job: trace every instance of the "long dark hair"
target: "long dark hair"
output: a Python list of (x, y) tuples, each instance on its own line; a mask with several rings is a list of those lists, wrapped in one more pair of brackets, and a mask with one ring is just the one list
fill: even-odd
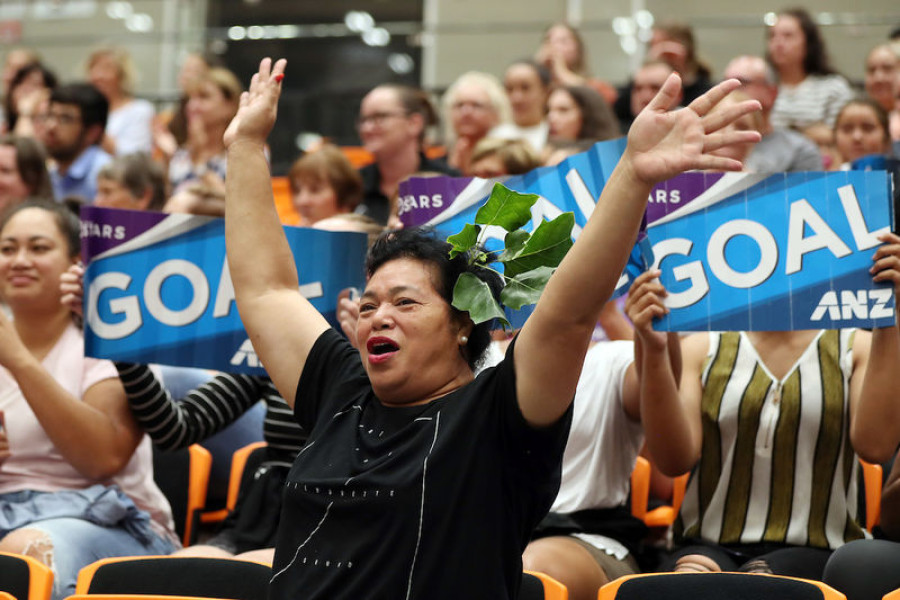
[[(778, 16), (788, 16), (797, 20), (805, 39), (806, 45), (806, 52), (803, 62), (803, 69), (807, 75), (829, 75), (837, 73), (830, 62), (824, 39), (819, 28), (808, 11), (801, 7), (791, 7), (778, 12)], [(767, 58), (771, 64), (771, 57), (767, 55)]]
[(9, 146), (15, 150), (16, 160), (16, 167), (22, 180), (28, 188), (28, 193), (30, 197), (52, 200), (54, 196), (50, 177), (46, 167), (47, 155), (42, 145), (35, 138), (14, 135), (13, 134), (0, 135), (0, 146)]

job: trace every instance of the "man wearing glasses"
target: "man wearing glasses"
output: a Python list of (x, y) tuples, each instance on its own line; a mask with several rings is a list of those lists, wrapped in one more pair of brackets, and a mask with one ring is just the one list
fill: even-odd
[(55, 163), (49, 168), (55, 197), (58, 201), (68, 196), (80, 196), (88, 203), (93, 201), (96, 194), (96, 174), (112, 158), (98, 146), (103, 137), (109, 110), (108, 101), (95, 87), (87, 83), (75, 83), (59, 87), (52, 92), (47, 112), (37, 116), (40, 123), (41, 140)]
[(741, 91), (751, 98), (759, 101), (762, 107), (762, 139), (754, 148), (745, 162), (745, 169), (757, 172), (818, 171), (823, 169), (822, 157), (816, 145), (802, 134), (793, 130), (773, 129), (770, 120), (771, 111), (778, 93), (778, 84), (775, 72), (760, 56), (740, 56), (735, 58), (728, 64), (723, 73), (724, 79), (735, 78), (742, 82)]

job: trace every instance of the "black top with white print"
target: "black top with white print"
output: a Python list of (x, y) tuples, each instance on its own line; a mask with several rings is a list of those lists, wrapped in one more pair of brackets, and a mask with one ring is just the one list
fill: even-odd
[(357, 351), (331, 329), (318, 338), (308, 358), (298, 386), (295, 413), (301, 426), (311, 434), (288, 475), (270, 592), (270, 599), (368, 599), (517, 598), (522, 568), (521, 555), (533, 529), (548, 510), (559, 488), (561, 461), (571, 420), (571, 410), (553, 426), (537, 429), (527, 424), (517, 404), (512, 344), (504, 362), (481, 373), (472, 383), (425, 405), (387, 408), (376, 399)]

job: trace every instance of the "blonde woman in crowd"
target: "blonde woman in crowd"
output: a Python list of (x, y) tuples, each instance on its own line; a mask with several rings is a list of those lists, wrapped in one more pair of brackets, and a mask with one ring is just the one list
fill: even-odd
[(153, 146), (152, 129), (155, 110), (151, 102), (133, 97), (136, 80), (136, 69), (129, 53), (121, 47), (106, 47), (93, 51), (88, 59), (87, 68), (89, 80), (109, 101), (109, 114), (102, 146), (105, 151), (112, 155), (122, 155), (138, 152), (150, 152)]

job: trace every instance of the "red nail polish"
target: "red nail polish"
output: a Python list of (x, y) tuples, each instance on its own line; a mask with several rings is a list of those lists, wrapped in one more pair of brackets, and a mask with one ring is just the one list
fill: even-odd
[(284, 74), (282, 73), (280, 73), (275, 75), (275, 81), (279, 83), (284, 79)]

